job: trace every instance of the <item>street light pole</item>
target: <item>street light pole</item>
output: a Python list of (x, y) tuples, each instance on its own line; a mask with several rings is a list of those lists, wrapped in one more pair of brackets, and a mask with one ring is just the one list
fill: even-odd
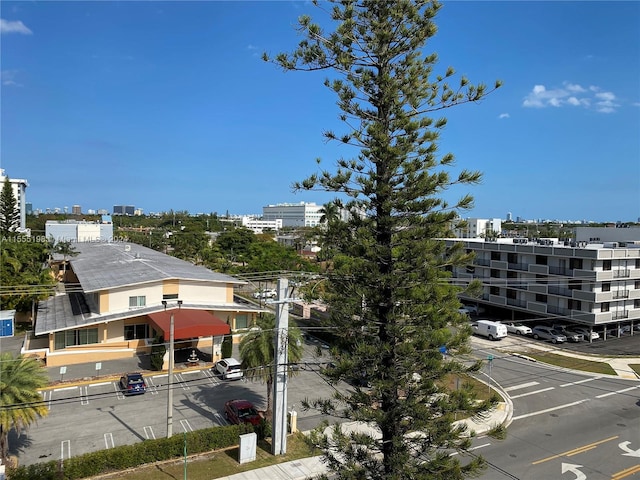
[[(169, 353), (168, 379), (167, 419), (167, 438), (172, 437), (173, 423), (173, 378), (174, 356), (174, 313), (172, 310), (170, 317), (170, 330)], [(179, 310), (182, 304), (182, 301), (178, 300), (177, 302)], [(164, 306), (166, 312), (167, 301), (162, 300)]]

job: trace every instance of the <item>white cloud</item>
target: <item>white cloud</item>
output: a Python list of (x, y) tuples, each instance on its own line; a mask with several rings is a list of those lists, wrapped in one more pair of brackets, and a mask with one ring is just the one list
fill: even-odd
[(603, 113), (610, 113), (615, 112), (620, 105), (617, 101), (615, 94), (608, 91), (603, 91), (600, 87), (592, 85), (586, 88), (578, 84), (574, 84), (569, 82), (564, 82), (561, 88), (548, 88), (543, 85), (534, 85), (530, 93), (524, 98), (522, 106), (529, 108), (542, 108), (553, 107), (558, 108), (566, 106), (571, 106), (589, 108), (593, 105), (596, 111)]
[(510, 117), (509, 113), (501, 113), (498, 117), (499, 119), (510, 118)]
[(9, 21), (4, 19), (0, 19), (0, 33), (2, 34), (17, 33), (22, 34), (29, 35), (33, 33), (22, 21)]
[(1, 85), (6, 86), (10, 86), (21, 87), (24, 86), (16, 81), (17, 71), (13, 70), (5, 70), (0, 72)]

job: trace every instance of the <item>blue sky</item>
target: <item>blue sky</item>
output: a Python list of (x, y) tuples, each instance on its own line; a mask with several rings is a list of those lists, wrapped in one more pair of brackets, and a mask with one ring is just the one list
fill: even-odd
[[(326, 24), (323, 13), (304, 1), (97, 2), (1, 2), (1, 165), (9, 176), (28, 179), (27, 199), (38, 209), (82, 205), (83, 211), (121, 204), (135, 205), (147, 212), (174, 210), (244, 214), (261, 213), (263, 205), (286, 202), (326, 202), (334, 195), (315, 192), (292, 193), (291, 184), (316, 170), (315, 158), (321, 157), (325, 168), (332, 168), (336, 158), (353, 156), (354, 150), (323, 142), (322, 130), (343, 131), (334, 95), (322, 85), (325, 73), (284, 72), (260, 59), (262, 51), (272, 54), (293, 49), (300, 39), (295, 30), (297, 16), (307, 13)], [(443, 133), (440, 151), (455, 153), (458, 168), (478, 169), (485, 173), (482, 185), (446, 192), (452, 201), (461, 194), (472, 193), (476, 207), (464, 217), (505, 218), (510, 211), (514, 218), (610, 221), (636, 221), (640, 216), (640, 2), (452, 2), (445, 2), (437, 21), (439, 32), (425, 48), (438, 53), (442, 72), (450, 65), (473, 82), (502, 80), (505, 86), (477, 105), (465, 105), (443, 112), (450, 122)]]

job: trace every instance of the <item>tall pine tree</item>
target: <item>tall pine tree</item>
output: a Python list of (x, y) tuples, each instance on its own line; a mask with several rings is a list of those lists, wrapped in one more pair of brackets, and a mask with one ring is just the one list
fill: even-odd
[[(468, 323), (457, 311), (459, 289), (451, 284), (446, 267), (471, 260), (463, 250), (446, 248), (442, 239), (450, 235), (460, 212), (472, 207), (472, 196), (466, 195), (450, 205), (442, 196), (449, 186), (478, 184), (482, 173), (465, 169), (454, 178), (448, 173), (455, 156), (438, 152), (439, 135), (447, 119), (430, 117), (434, 113), (460, 104), (478, 102), (499, 86), (473, 85), (463, 76), (453, 84), (455, 72), (451, 67), (436, 75), (437, 54), (424, 52), (428, 41), (437, 31), (434, 19), (441, 5), (423, 0), (332, 0), (331, 18), (337, 27), (329, 34), (305, 15), (298, 20), (303, 38), (295, 52), (278, 54), (273, 61), (286, 70), (328, 70), (331, 76), (324, 84), (337, 94), (345, 133), (324, 132), (326, 137), (358, 150), (353, 159), (339, 159), (334, 171), (324, 169), (294, 186), (298, 189), (336, 192), (351, 213), (336, 252), (326, 290), (331, 313), (331, 324), (339, 338), (336, 367), (324, 372), (333, 380), (365, 376), (372, 389), (357, 387), (345, 394), (312, 402), (308, 405), (340, 417), (370, 423), (380, 435), (342, 433), (337, 427), (329, 436), (319, 430), (313, 437), (340, 478), (457, 480), (478, 472), (484, 463), (479, 458), (463, 465), (448, 449), (464, 450), (471, 445), (462, 428), (455, 425), (454, 420), (486, 410), (491, 402), (476, 402), (473, 393), (466, 388), (450, 392), (445, 387), (447, 375), (478, 369), (478, 364), (467, 366), (455, 355), (468, 351), (467, 342), (470, 333)], [(446, 347), (452, 359), (443, 359), (441, 348)]]
[(6, 177), (0, 194), (0, 235), (5, 236), (16, 231), (20, 224), (20, 213), (9, 177)]

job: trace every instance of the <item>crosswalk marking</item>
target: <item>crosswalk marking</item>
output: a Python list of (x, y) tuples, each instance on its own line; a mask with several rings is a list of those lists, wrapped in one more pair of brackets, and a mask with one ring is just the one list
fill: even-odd
[(617, 394), (624, 393), (631, 391), (637, 388), (640, 388), (640, 386), (633, 386), (635, 387), (631, 387), (624, 389), (599, 395), (595, 397), (599, 399), (602, 398)]
[(562, 388), (564, 387), (577, 385), (588, 382), (601, 379), (602, 377), (597, 376), (599, 377), (593, 377), (573, 382), (562, 384), (558, 386)]

